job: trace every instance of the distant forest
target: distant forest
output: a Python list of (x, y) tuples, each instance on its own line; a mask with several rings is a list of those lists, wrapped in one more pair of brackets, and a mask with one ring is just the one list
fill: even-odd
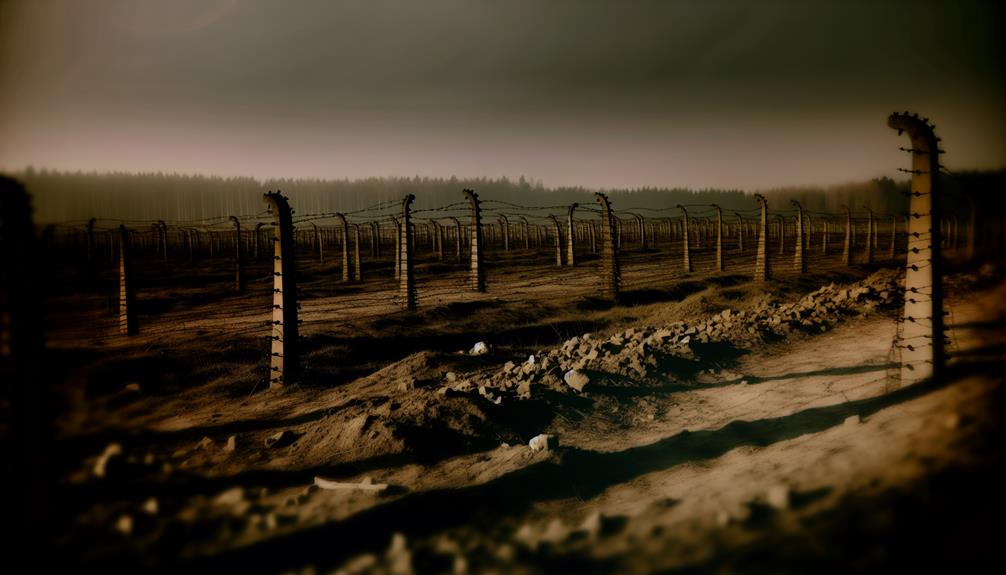
[[(62, 172), (29, 168), (9, 175), (23, 182), (33, 197), (35, 222), (42, 224), (85, 220), (93, 216), (100, 219), (181, 221), (260, 213), (266, 208), (261, 195), (268, 190), (282, 190), (298, 214), (349, 212), (412, 194), (416, 195), (415, 209), (431, 208), (461, 202), (463, 188), (474, 188), (482, 199), (500, 200), (526, 206), (545, 206), (594, 203), (593, 190), (580, 187), (549, 188), (521, 177), (516, 181), (505, 178), (372, 178), (355, 180), (283, 179), (262, 181), (245, 177), (232, 178), (156, 173), (102, 173)], [(830, 187), (794, 187), (762, 191), (768, 198), (770, 210), (790, 210), (790, 199), (797, 199), (809, 211), (838, 213), (845, 204), (862, 213), (867, 205), (880, 214), (893, 214), (907, 210), (909, 182), (882, 178)], [(750, 192), (736, 190), (663, 188), (605, 189), (616, 212), (636, 208), (666, 208), (678, 205), (705, 205), (716, 203), (726, 210), (751, 210), (757, 206)], [(985, 192), (999, 192), (1006, 182), (1006, 171), (958, 174), (942, 177), (948, 211), (964, 216), (968, 213), (967, 193), (985, 197)]]

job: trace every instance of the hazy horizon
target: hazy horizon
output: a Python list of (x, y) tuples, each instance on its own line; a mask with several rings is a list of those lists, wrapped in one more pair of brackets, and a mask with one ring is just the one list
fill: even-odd
[(663, 2), (509, 2), (300, 2), (279, 4), (256, 0), (43, 2), (7, 0), (0, 9), (0, 169), (46, 168), (60, 170), (182, 173), (265, 179), (357, 179), (369, 177), (526, 177), (551, 187), (739, 189), (749, 191), (798, 186), (827, 186), (898, 174), (908, 163), (903, 140), (885, 125), (888, 113), (907, 109), (931, 117), (947, 151), (942, 162), (954, 170), (1006, 167), (1006, 82), (1000, 4), (988, 1), (940, 2)]

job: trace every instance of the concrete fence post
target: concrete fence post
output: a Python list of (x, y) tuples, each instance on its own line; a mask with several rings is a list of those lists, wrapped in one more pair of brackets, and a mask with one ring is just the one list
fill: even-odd
[(863, 206), (868, 212), (867, 232), (866, 243), (866, 262), (871, 265), (874, 261), (874, 254), (876, 246), (876, 237), (873, 213), (872, 209), (868, 206)]
[(717, 211), (716, 234), (716, 269), (720, 272), (724, 271), (723, 254), (723, 250), (722, 246), (723, 240), (723, 226), (722, 211), (721, 207), (716, 204), (712, 204), (712, 207)]
[(601, 291), (602, 297), (612, 300), (618, 300), (621, 279), (620, 272), (618, 247), (616, 243), (614, 226), (616, 219), (612, 212), (608, 198), (605, 194), (598, 192), (594, 196), (601, 209), (601, 268), (602, 272), (601, 285)]
[(414, 262), (413, 251), (414, 247), (413, 230), (411, 219), (411, 206), (416, 197), (412, 194), (407, 194), (402, 201), (402, 213), (400, 247), (401, 247), (400, 260), (401, 276), (399, 286), (399, 294), (403, 301), (404, 307), (409, 310), (415, 310), (417, 306), (417, 297), (414, 273)]
[(271, 324), (271, 337), (270, 388), (281, 387), (298, 376), (299, 366), (299, 330), (296, 282), (294, 231), (292, 212), (287, 199), (280, 191), (264, 193), (264, 199), (273, 215), (274, 223), (273, 310)]
[(351, 274), (349, 250), (349, 225), (347, 220), (342, 213), (336, 213), (334, 217), (339, 220), (340, 227), (342, 258), (341, 273), (341, 281), (345, 283), (350, 282)]
[(402, 254), (402, 228), (401, 221), (393, 215), (391, 218), (395, 228), (394, 246), (395, 256), (395, 279), (400, 280), (402, 276), (401, 270)]
[(738, 221), (738, 229), (737, 236), (738, 252), (744, 252), (744, 237), (745, 233), (744, 226), (744, 221), (740, 214), (735, 212), (735, 215)]
[(314, 222), (310, 222), (313, 232), (313, 242), (316, 249), (319, 263), (324, 263), (324, 244), (322, 236), (318, 226)]
[(830, 221), (826, 216), (821, 218), (823, 228), (822, 231), (821, 255), (827, 255), (828, 249), (828, 243), (830, 231)]
[(847, 266), (851, 266), (852, 260), (853, 223), (851, 209), (845, 205), (841, 205), (846, 211), (846, 221), (843, 252), (843, 263)]
[(135, 291), (130, 248), (130, 235), (125, 225), (120, 225), (119, 232), (119, 332), (124, 335), (135, 335), (138, 331), (135, 306)]
[(505, 252), (509, 252), (510, 248), (510, 234), (509, 221), (505, 215), (500, 214), (498, 217), (504, 249)]
[(755, 194), (755, 198), (759, 202), (760, 210), (758, 240), (755, 265), (754, 280), (758, 282), (763, 282), (768, 280), (770, 276), (770, 263), (768, 257), (768, 224), (767, 201), (765, 197), (760, 194)]
[(564, 263), (563, 245), (562, 238), (561, 227), (558, 220), (554, 215), (550, 214), (549, 217), (553, 224), (554, 242), (556, 261), (556, 267), (562, 267)]
[(785, 218), (782, 214), (777, 214), (776, 217), (779, 241), (779, 255), (785, 255)]
[(679, 204), (676, 207), (681, 210), (682, 214), (683, 261), (683, 270), (687, 273), (691, 273), (693, 270), (690, 251), (689, 216), (686, 208)]
[(456, 217), (451, 217), (450, 219), (454, 225), (455, 231), (456, 259), (457, 264), (462, 262), (462, 227), (459, 221)]
[(573, 203), (568, 208), (567, 215), (566, 262), (567, 266), (574, 267), (576, 262), (575, 255), (574, 211), (578, 207), (578, 203)]
[(797, 208), (797, 214), (795, 220), (795, 237), (794, 260), (793, 268), (799, 274), (805, 273), (807, 270), (806, 260), (804, 256), (805, 246), (804, 223), (803, 209), (801, 204), (795, 200), (791, 200), (791, 204)]
[(361, 247), (361, 242), (360, 225), (356, 224), (352, 224), (354, 245), (353, 260), (352, 278), (354, 282), (358, 282), (362, 281), (362, 270)]
[(901, 384), (910, 384), (943, 375), (945, 360), (944, 351), (943, 304), (940, 243), (938, 239), (940, 215), (939, 162), (938, 138), (928, 120), (906, 114), (891, 114), (888, 120), (889, 127), (908, 134), (912, 148), (910, 223), (907, 230), (909, 238), (905, 280), (905, 304), (901, 325), (899, 347), (901, 351)]
[(245, 289), (245, 282), (244, 259), (241, 238), (241, 230), (240, 221), (234, 216), (230, 216), (229, 220), (233, 223), (235, 232), (235, 289), (242, 293)]
[(477, 193), (470, 189), (464, 189), (463, 194), (470, 204), (472, 217), (472, 222), (470, 228), (470, 284), (473, 290), (480, 292), (486, 292), (485, 276), (483, 265), (482, 228), (481, 208)]

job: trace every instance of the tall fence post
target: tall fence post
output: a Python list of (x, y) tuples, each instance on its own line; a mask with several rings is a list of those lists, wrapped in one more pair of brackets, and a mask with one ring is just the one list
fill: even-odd
[(414, 274), (413, 244), (413, 227), (411, 223), (411, 205), (415, 198), (414, 194), (407, 194), (402, 201), (402, 213), (400, 247), (400, 264), (401, 274), (399, 286), (399, 295), (403, 298), (406, 309), (415, 310), (417, 306), (417, 298)]
[(724, 271), (722, 241), (723, 243), (723, 228), (722, 209), (716, 204), (712, 204), (712, 207), (716, 209), (717, 214), (716, 233), (716, 269), (720, 272)]
[(94, 229), (96, 222), (96, 218), (92, 217), (88, 221), (86, 229), (86, 250), (87, 260), (90, 265), (93, 261), (96, 248), (95, 244)]
[(138, 332), (137, 327), (135, 304), (135, 291), (130, 250), (129, 233), (125, 225), (120, 225), (119, 232), (119, 332), (124, 335), (134, 335)]
[(556, 267), (562, 267), (564, 263), (563, 250), (563, 246), (561, 228), (557, 218), (551, 214), (547, 217), (553, 222), (553, 230), (555, 235), (554, 242), (556, 261)]
[(264, 199), (271, 211), (274, 219), (274, 265), (273, 310), (271, 324), (271, 335), (270, 388), (278, 388), (295, 379), (299, 374), (299, 332), (296, 281), (294, 231), (292, 212), (287, 199), (280, 191), (264, 193)]
[(503, 241), (504, 251), (509, 252), (510, 248), (510, 236), (509, 221), (505, 215), (499, 214), (498, 220), (501, 230), (501, 234)]
[(907, 132), (911, 142), (912, 157), (909, 238), (905, 280), (905, 303), (900, 333), (901, 365), (901, 384), (910, 384), (942, 375), (945, 363), (943, 321), (941, 259), (938, 224), (940, 217), (938, 142), (933, 126), (916, 115), (896, 114), (889, 116), (888, 125), (900, 133)]
[(864, 206), (868, 212), (867, 237), (867, 255), (866, 259), (868, 264), (872, 264), (874, 261), (874, 253), (876, 245), (875, 225), (873, 213), (872, 209), (868, 206)]
[(233, 223), (235, 231), (235, 289), (240, 292), (245, 290), (244, 258), (241, 237), (241, 228), (239, 219), (234, 216), (230, 216), (229, 220)]
[(323, 239), (321, 233), (318, 226), (314, 222), (310, 222), (313, 232), (313, 239), (315, 246), (317, 250), (317, 255), (319, 263), (324, 263), (324, 252)]
[(401, 272), (402, 252), (401, 239), (402, 241), (402, 228), (401, 221), (396, 217), (392, 216), (391, 219), (395, 227), (394, 244), (394, 248), (395, 256), (394, 260), (395, 264), (395, 280), (400, 280), (402, 276)]
[(791, 202), (797, 209), (797, 215), (795, 220), (796, 238), (794, 253), (794, 262), (793, 267), (796, 272), (801, 274), (807, 271), (806, 260), (804, 256), (805, 240), (804, 232), (803, 213), (802, 205), (797, 200), (791, 200)]
[(356, 224), (353, 224), (354, 249), (353, 268), (352, 278), (354, 282), (358, 282), (362, 281), (362, 271), (361, 246), (360, 225)]
[(168, 243), (167, 224), (162, 220), (158, 220), (156, 226), (159, 238), (159, 245), (163, 262), (167, 264), (168, 258)]
[(767, 201), (765, 197), (760, 194), (755, 194), (755, 198), (759, 202), (760, 208), (759, 228), (757, 249), (755, 267), (754, 280), (763, 282), (768, 280), (770, 275), (768, 255), (768, 224)]
[(341, 233), (342, 264), (341, 269), (341, 281), (347, 283), (350, 281), (350, 267), (349, 244), (349, 225), (345, 217), (342, 213), (336, 213), (335, 218), (339, 220)]
[(574, 219), (574, 210), (578, 207), (578, 203), (574, 203), (569, 206), (567, 214), (567, 233), (566, 248), (567, 252), (566, 257), (566, 265), (573, 267), (575, 266), (575, 242)]
[(615, 234), (615, 217), (612, 212), (607, 195), (596, 191), (595, 198), (602, 208), (601, 219), (601, 268), (602, 272), (601, 285), (601, 293), (604, 298), (617, 301), (619, 295), (621, 278), (620, 274), (619, 257)]
[(851, 266), (852, 260), (852, 246), (853, 224), (851, 210), (848, 206), (842, 205), (846, 210), (846, 221), (843, 254), (843, 263), (847, 266)]
[(470, 204), (472, 215), (472, 223), (470, 227), (470, 282), (472, 289), (478, 292), (486, 292), (486, 287), (483, 263), (481, 208), (477, 193), (469, 189), (464, 189), (463, 194)]
[(821, 219), (823, 227), (822, 236), (821, 255), (827, 255), (828, 249), (828, 243), (830, 231), (830, 220), (826, 217), (822, 217)]
[(744, 221), (740, 214), (735, 212), (738, 222), (737, 234), (738, 246), (738, 252), (744, 252), (744, 235), (745, 237)]
[(689, 273), (693, 271), (690, 254), (689, 216), (687, 210), (682, 205), (678, 204), (676, 207), (681, 210), (682, 215), (683, 259), (683, 268), (686, 273)]

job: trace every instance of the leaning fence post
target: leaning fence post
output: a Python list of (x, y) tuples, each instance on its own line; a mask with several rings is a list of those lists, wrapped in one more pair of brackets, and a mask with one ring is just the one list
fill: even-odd
[(135, 287), (133, 283), (131, 258), (129, 247), (129, 233), (125, 225), (120, 225), (119, 232), (119, 333), (126, 335), (136, 335), (137, 329), (135, 302)]
[(485, 278), (483, 266), (481, 209), (477, 193), (470, 189), (465, 189), (463, 192), (464, 197), (469, 201), (472, 213), (472, 223), (470, 227), (470, 246), (471, 256), (470, 279), (472, 289), (478, 292), (486, 292)]
[(767, 201), (765, 197), (760, 194), (755, 194), (755, 198), (759, 202), (760, 207), (759, 231), (755, 266), (754, 281), (767, 281), (770, 275), (767, 244), (768, 226)]
[(595, 198), (602, 208), (601, 219), (601, 260), (602, 278), (601, 289), (602, 297), (613, 300), (617, 300), (619, 294), (621, 277), (620, 273), (618, 248), (616, 242), (614, 225), (616, 219), (612, 212), (607, 195), (596, 191)]
[(940, 220), (938, 142), (934, 129), (927, 120), (905, 114), (891, 114), (887, 124), (900, 133), (907, 132), (912, 146), (912, 167), (909, 236), (905, 281), (905, 303), (898, 345), (901, 350), (901, 384), (909, 384), (942, 375), (945, 362), (943, 321), (941, 259), (938, 224)]
[(803, 273), (807, 271), (806, 261), (804, 255), (804, 236), (803, 213), (802, 205), (797, 200), (791, 200), (791, 202), (797, 209), (797, 215), (795, 221), (796, 240), (794, 254), (794, 270), (798, 273)]
[(274, 265), (273, 310), (271, 324), (271, 335), (270, 388), (282, 387), (286, 383), (296, 378), (299, 370), (299, 332), (296, 284), (294, 233), (291, 207), (280, 191), (264, 193), (264, 199), (272, 212), (274, 220)]
[(683, 259), (683, 268), (686, 273), (689, 273), (693, 271), (690, 255), (690, 249), (689, 218), (687, 210), (682, 205), (678, 204), (676, 207), (681, 210), (682, 215)]
[(416, 309), (416, 288), (414, 276), (414, 269), (413, 250), (414, 246), (412, 236), (414, 232), (411, 223), (411, 205), (415, 198), (414, 194), (407, 194), (402, 201), (402, 216), (400, 238), (400, 266), (401, 274), (399, 288), (400, 295), (404, 300), (405, 307), (410, 310)]
[(229, 217), (234, 226), (235, 230), (235, 251), (236, 265), (235, 286), (236, 290), (240, 292), (245, 290), (244, 260), (241, 239), (241, 230), (240, 221), (234, 215)]

